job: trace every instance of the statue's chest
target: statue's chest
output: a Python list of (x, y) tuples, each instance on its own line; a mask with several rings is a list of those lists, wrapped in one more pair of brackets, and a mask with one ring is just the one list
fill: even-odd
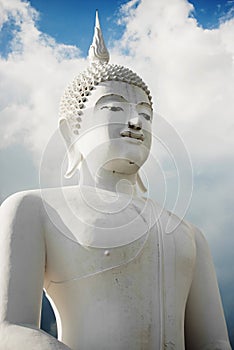
[[(74, 341), (70, 344), (75, 348), (74, 344), (79, 344), (80, 348), (88, 349), (97, 348), (95, 339), (102, 339), (107, 350), (113, 340), (114, 349), (138, 349), (139, 342), (156, 344), (160, 339), (159, 332), (161, 328), (155, 326), (161, 324), (160, 299), (160, 293), (161, 287), (159, 270), (160, 264), (160, 254), (155, 233), (152, 228), (152, 232), (146, 234), (137, 241), (124, 246), (106, 249), (100, 248), (87, 248), (79, 246), (76, 263), (73, 255), (66, 259), (60, 265), (60, 269), (47, 285), (47, 293), (54, 301), (60, 313), (62, 320), (64, 311), (66, 321), (63, 330), (64, 342), (67, 338), (65, 334), (72, 335)], [(149, 349), (160, 348), (157, 346), (153, 346)], [(83, 336), (88, 333), (88, 339)], [(98, 348), (103, 349), (103, 344)], [(91, 346), (95, 341), (95, 347)]]
[(138, 257), (144, 255), (145, 261), (150, 259), (156, 254), (155, 245), (149, 247), (148, 236), (149, 238), (148, 232), (136, 241), (123, 246), (106, 248), (88, 247), (82, 246), (66, 239), (59, 242), (51, 248), (49, 246), (49, 253), (47, 259), (47, 269), (50, 276), (50, 281), (57, 282), (67, 282), (73, 280), (81, 280), (88, 277), (94, 276), (107, 271), (118, 269), (122, 270), (126, 266), (138, 259)]
[[(178, 266), (179, 268), (175, 275), (191, 280), (191, 275), (195, 258), (194, 245), (189, 233), (180, 227), (173, 233), (169, 235), (165, 234), (166, 223), (161, 222), (161, 216), (157, 216), (150, 202), (139, 200), (132, 200), (128, 202), (123, 198), (111, 205), (105, 197), (98, 202), (96, 196), (84, 197), (79, 202), (70, 200), (66, 211), (64, 207), (54, 206), (48, 214), (50, 218), (45, 226), (46, 236), (47, 260), (46, 269), (48, 281), (62, 282), (80, 278), (125, 265), (132, 261), (141, 254), (145, 254), (143, 261), (153, 262), (160, 260), (164, 270), (169, 277), (169, 281), (174, 281), (174, 273), (170, 275)], [(155, 270), (159, 268), (154, 265)]]
[(152, 207), (146, 202), (142, 200), (135, 200), (130, 202), (123, 198), (117, 202), (110, 202), (110, 198), (103, 198), (98, 202), (96, 197), (85, 197), (86, 202), (84, 205), (84, 200), (77, 202), (70, 201), (69, 210), (57, 207), (55, 212), (53, 210), (49, 213), (50, 219), (47, 223), (46, 227), (47, 253), (47, 271), (50, 276), (50, 280), (59, 281), (63, 281), (75, 278), (79, 278), (112, 268), (120, 266), (133, 260), (143, 249), (147, 240), (148, 235), (153, 225), (152, 212)]
[(46, 210), (48, 215), (47, 226), (51, 231), (52, 225), (61, 234), (78, 243), (83, 246), (90, 247), (106, 248), (122, 246), (137, 240), (148, 231), (155, 224), (154, 211), (151, 202), (147, 200), (128, 196), (129, 195), (112, 195), (101, 192), (95, 193), (92, 191), (87, 191), (76, 196), (71, 196), (62, 202), (58, 202), (48, 203)]
[[(123, 246), (137, 240), (146, 233), (147, 233), (152, 225), (152, 208), (149, 202), (144, 200), (127, 196), (112, 196), (101, 193), (97, 194), (87, 192), (80, 200), (79, 204), (79, 209), (76, 211), (77, 202), (71, 203), (71, 208), (73, 204), (73, 213), (76, 213), (74, 219), (69, 222), (71, 230), (74, 234), (78, 242), (83, 246), (105, 248), (111, 248)], [(78, 231), (76, 225), (80, 226), (79, 227)]]

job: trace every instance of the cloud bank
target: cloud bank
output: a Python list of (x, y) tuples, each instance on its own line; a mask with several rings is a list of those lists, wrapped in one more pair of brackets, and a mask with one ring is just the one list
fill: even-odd
[(1, 115), (0, 138), (0, 148), (4, 148), (14, 143), (23, 143), (31, 151), (36, 162), (38, 163), (41, 156), (42, 149), (46, 144), (51, 133), (57, 125), (58, 106), (61, 93), (69, 80), (72, 79), (77, 72), (77, 67), (82, 70), (85, 65), (85, 60), (80, 57), (80, 52), (78, 48), (74, 46), (70, 46), (57, 43), (53, 38), (41, 32), (37, 28), (37, 21), (39, 14), (31, 7), (29, 3), (18, 0), (11, 1), (1, 0), (1, 12), (0, 25), (2, 29), (7, 22), (11, 23), (12, 40), (8, 43), (9, 54), (5, 57), (0, 57), (0, 72), (1, 86), (0, 95)]

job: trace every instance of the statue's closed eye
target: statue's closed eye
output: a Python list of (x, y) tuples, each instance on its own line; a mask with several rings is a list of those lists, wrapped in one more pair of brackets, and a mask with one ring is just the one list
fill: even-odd
[(100, 110), (104, 109), (107, 109), (114, 112), (119, 111), (123, 111), (123, 108), (115, 106), (104, 106), (100, 108), (102, 109)]
[(139, 115), (140, 115), (146, 119), (146, 120), (151, 121), (151, 116), (145, 113), (139, 113)]

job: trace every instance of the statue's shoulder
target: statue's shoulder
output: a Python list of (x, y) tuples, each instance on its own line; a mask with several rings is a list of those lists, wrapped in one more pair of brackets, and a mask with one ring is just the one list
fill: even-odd
[(54, 201), (59, 200), (65, 196), (69, 198), (73, 195), (74, 197), (74, 186), (66, 186), (68, 187), (64, 187), (46, 188), (42, 189), (28, 190), (17, 192), (11, 195), (4, 200), (1, 206), (1, 207), (5, 207), (7, 205), (14, 205), (12, 204), (19, 205), (23, 203), (39, 204), (37, 205), (45, 204), (46, 201)]
[(87, 196), (89, 197), (95, 195), (95, 190), (90, 187), (85, 187), (81, 189), (79, 186), (65, 186), (63, 187), (47, 188), (23, 191), (15, 193), (6, 198), (0, 207), (1, 212), (2, 212), (11, 208), (11, 211), (22, 211), (23, 208), (29, 208), (31, 212), (34, 209), (41, 207), (42, 211), (47, 208), (50, 207), (56, 210), (62, 208), (66, 207), (68, 203), (71, 203), (78, 207), (83, 203)]
[(40, 190), (38, 189), (34, 190), (29, 190), (17, 192), (11, 195), (5, 199), (1, 205), (1, 208), (4, 209), (4, 208), (9, 206), (14, 207), (18, 207), (23, 204), (28, 205), (39, 203), (41, 202), (41, 197)]
[(36, 226), (40, 228), (41, 218), (41, 210), (42, 206), (41, 203), (40, 190), (34, 190), (26, 191), (18, 192), (9, 196), (0, 206), (0, 217), (1, 233), (1, 237), (3, 237), (10, 234), (14, 235), (16, 233), (22, 234), (25, 238), (26, 236), (31, 233), (31, 228)]
[(205, 244), (206, 240), (206, 239), (200, 229), (192, 223), (180, 217), (174, 213), (164, 207), (161, 207), (158, 203), (154, 202), (154, 207), (156, 208), (156, 212), (158, 216), (160, 224), (162, 229), (165, 234), (177, 234), (182, 233), (188, 236), (195, 242), (197, 241), (202, 242), (202, 240)]
[(14, 226), (21, 227), (25, 227), (30, 224), (33, 219), (39, 223), (42, 217), (41, 212), (42, 214), (42, 203), (40, 194), (40, 190), (31, 190), (25, 191), (15, 193), (6, 198), (0, 207), (0, 222), (4, 232), (4, 227), (7, 228), (12, 226), (12, 223), (14, 223)]

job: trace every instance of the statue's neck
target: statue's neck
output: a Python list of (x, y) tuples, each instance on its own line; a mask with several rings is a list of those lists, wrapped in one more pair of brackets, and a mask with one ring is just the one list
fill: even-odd
[(82, 162), (82, 166), (80, 168), (80, 185), (91, 186), (97, 188), (103, 189), (109, 191), (119, 193), (124, 193), (132, 195), (136, 195), (137, 191), (136, 188), (136, 184), (137, 174), (126, 174), (114, 172), (102, 168), (101, 167), (94, 177), (92, 175), (88, 167), (86, 162)]

